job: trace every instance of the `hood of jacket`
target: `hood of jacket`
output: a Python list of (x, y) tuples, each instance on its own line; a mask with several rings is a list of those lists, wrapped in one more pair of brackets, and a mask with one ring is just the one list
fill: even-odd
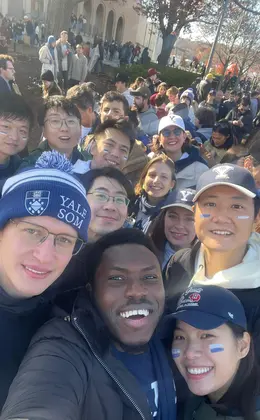
[(171, 111), (174, 115), (178, 115), (179, 116), (184, 120), (190, 120), (189, 117), (189, 110), (188, 106), (184, 103), (179, 103), (181, 104), (177, 104)]
[(139, 113), (138, 112), (138, 117), (140, 121), (140, 125), (139, 126), (144, 132), (150, 136), (154, 135), (158, 133), (159, 120), (153, 107), (149, 107), (147, 111)]
[(195, 162), (199, 162), (204, 164), (207, 165), (206, 161), (202, 158), (200, 154), (199, 149), (194, 146), (190, 146), (186, 148), (185, 147), (184, 152), (188, 153), (189, 156), (183, 159), (181, 159), (175, 162), (175, 165), (176, 173), (180, 172), (188, 166)]
[(211, 285), (218, 285), (230, 289), (255, 289), (260, 287), (260, 233), (252, 233), (248, 242), (248, 249), (241, 263), (235, 266), (217, 273), (210, 279), (205, 279), (205, 267), (203, 246), (202, 244), (196, 261), (195, 273), (192, 279), (191, 283), (197, 283)]
[(213, 131), (212, 128), (206, 127), (202, 127), (198, 129), (197, 132), (198, 133), (202, 134), (208, 141), (211, 138), (212, 132)]

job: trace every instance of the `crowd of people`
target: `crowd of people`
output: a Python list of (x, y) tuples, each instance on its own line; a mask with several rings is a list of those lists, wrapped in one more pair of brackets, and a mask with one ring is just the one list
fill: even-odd
[(132, 84), (127, 73), (119, 72), (114, 79), (115, 89), (97, 99), (97, 85), (86, 81), (89, 63), (79, 42), (73, 52), (67, 31), (62, 31), (59, 41), (51, 36), (39, 52), (42, 65), (43, 99), (36, 119), (43, 132), (34, 151), (26, 152), (31, 131), (35, 122), (32, 108), (15, 89), (15, 61), (10, 55), (0, 55), (0, 257), (1, 365), (0, 394), (1, 420), (93, 420), (150, 420), (255, 420), (260, 419), (260, 351), (260, 243), (259, 224), (260, 198), (260, 141), (258, 128), (260, 91), (245, 95), (238, 91), (222, 91), (213, 89), (213, 74), (208, 74), (185, 89), (167, 85), (155, 68), (149, 68), (146, 78), (138, 77)]

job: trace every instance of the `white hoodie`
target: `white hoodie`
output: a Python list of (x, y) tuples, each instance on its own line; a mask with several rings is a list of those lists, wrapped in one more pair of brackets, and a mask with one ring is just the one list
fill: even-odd
[(248, 242), (248, 250), (242, 262), (234, 267), (218, 272), (210, 279), (205, 277), (205, 269), (203, 244), (201, 245), (200, 250), (196, 258), (195, 267), (195, 273), (190, 284), (216, 285), (230, 289), (255, 289), (260, 287), (260, 234), (256, 233), (252, 233)]

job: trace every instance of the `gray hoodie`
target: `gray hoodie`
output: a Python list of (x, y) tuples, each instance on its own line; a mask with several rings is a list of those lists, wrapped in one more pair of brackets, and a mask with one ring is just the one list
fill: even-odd
[(156, 114), (156, 112), (154, 108), (150, 106), (148, 110), (144, 112), (138, 113), (138, 117), (140, 121), (139, 128), (145, 132), (148, 136), (152, 136), (159, 133), (158, 132), (159, 120)]

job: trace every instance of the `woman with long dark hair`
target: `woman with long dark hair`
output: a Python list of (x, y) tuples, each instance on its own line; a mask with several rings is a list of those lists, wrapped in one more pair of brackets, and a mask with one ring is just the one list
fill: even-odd
[(201, 153), (203, 157), (207, 162), (210, 168), (211, 167), (221, 162), (227, 151), (235, 144), (236, 144), (236, 140), (233, 135), (232, 125), (226, 120), (221, 120), (214, 124), (212, 133), (211, 138), (202, 145), (201, 149)]
[(193, 198), (195, 194), (195, 191), (191, 189), (184, 189), (171, 192), (168, 196), (166, 201), (159, 214), (152, 224), (149, 233), (154, 243), (160, 254), (162, 266), (163, 270), (170, 258), (180, 249), (192, 247), (196, 239), (193, 210)]
[(247, 327), (247, 321), (243, 306), (237, 297), (230, 291), (224, 288), (216, 286), (207, 286), (197, 287), (193, 286), (186, 290), (182, 295), (178, 303), (176, 312), (169, 316), (177, 321), (172, 343), (172, 356), (179, 371), (185, 380), (191, 392), (199, 398), (186, 402), (184, 420), (260, 420), (260, 381), (259, 368), (255, 357), (253, 343)]
[(139, 182), (136, 186), (135, 191), (137, 198), (135, 205), (134, 216), (136, 221), (135, 226), (146, 233), (151, 223), (159, 213), (169, 193), (175, 187), (175, 167), (173, 161), (165, 155), (163, 154), (149, 161), (142, 172)]

